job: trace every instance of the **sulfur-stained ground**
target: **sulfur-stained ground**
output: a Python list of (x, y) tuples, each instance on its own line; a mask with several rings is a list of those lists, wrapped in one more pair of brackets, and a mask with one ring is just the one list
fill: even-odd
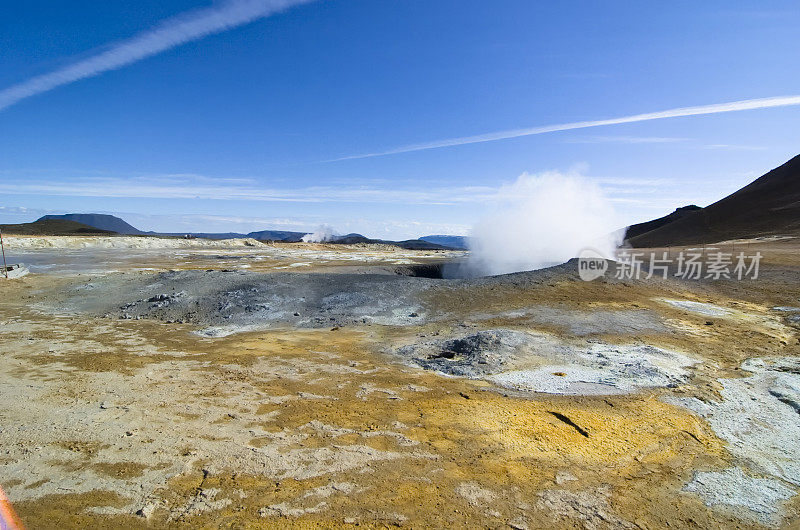
[[(767, 273), (762, 283), (590, 283), (558, 277), (523, 284), (501, 281), (433, 289), (421, 294), (421, 303), (432, 316), (416, 324), (390, 325), (371, 322), (331, 327), (274, 326), (214, 338), (197, 334), (198, 325), (61, 310), (65, 292), (94, 281), (70, 274), (34, 274), (0, 285), (0, 482), (28, 528), (206, 527), (211, 528), (315, 527), (614, 528), (754, 528), (800, 526), (795, 452), (785, 435), (800, 427), (800, 415), (792, 411), (791, 387), (781, 401), (775, 394), (782, 384), (793, 384), (800, 351), (794, 313), (772, 308), (800, 306), (796, 247), (765, 247)], [(402, 345), (500, 328), (539, 333), (566, 343), (646, 344), (685, 354), (695, 360), (682, 384), (615, 395), (557, 395), (502, 388), (484, 379), (459, 378), (425, 370), (396, 353)], [(744, 477), (739, 489), (714, 497), (703, 489), (732, 469)], [(759, 408), (721, 406), (744, 395), (730, 381), (745, 382)], [(700, 310), (726, 309), (712, 316), (674, 304), (674, 300), (700, 302)], [(782, 359), (758, 372), (746, 363), (748, 359)], [(171, 268), (168, 257), (161, 256), (157, 269)], [(738, 420), (741, 430), (725, 430)], [(781, 430), (769, 422), (782, 420)]]

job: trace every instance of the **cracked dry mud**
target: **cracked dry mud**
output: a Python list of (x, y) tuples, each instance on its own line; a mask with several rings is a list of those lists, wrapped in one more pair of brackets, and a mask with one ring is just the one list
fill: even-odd
[[(568, 267), (487, 279), (462, 280), (392, 277), (392, 256), (365, 269), (356, 249), (314, 249), (249, 250), (243, 261), (256, 265), (256, 274), (220, 273), (212, 255), (177, 257), (167, 252), (113, 264), (117, 272), (83, 275), (55, 270), (0, 284), (0, 482), (29, 528), (291, 527), (642, 528), (687, 527), (792, 527), (800, 524), (797, 440), (800, 434), (797, 312), (785, 309), (800, 306), (800, 259), (795, 245), (764, 246), (764, 275), (758, 282), (580, 282)], [(271, 310), (241, 311), (246, 305), (266, 304), (280, 278), (282, 317), (257, 319)], [(286, 272), (297, 262), (311, 263), (312, 274)], [(339, 319), (316, 324), (313, 317), (325, 314)], [(197, 333), (226, 325), (226, 333)], [(250, 299), (242, 287), (257, 289)]]

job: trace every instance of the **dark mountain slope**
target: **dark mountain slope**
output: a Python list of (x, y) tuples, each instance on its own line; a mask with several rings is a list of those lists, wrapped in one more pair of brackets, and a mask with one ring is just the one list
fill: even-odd
[(694, 205), (690, 205), (678, 208), (673, 212), (660, 218), (632, 225), (626, 228), (625, 239), (630, 239), (645, 233), (656, 229), (680, 219), (693, 212), (701, 209), (701, 207)]
[(674, 221), (632, 238), (628, 241), (635, 247), (656, 247), (711, 243), (725, 240), (775, 235), (789, 235), (800, 236), (800, 154), (779, 167), (769, 172), (732, 194), (711, 205), (687, 214)]

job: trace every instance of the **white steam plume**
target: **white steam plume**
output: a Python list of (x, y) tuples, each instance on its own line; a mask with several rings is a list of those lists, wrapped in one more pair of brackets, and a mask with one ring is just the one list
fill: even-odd
[(447, 147), (486, 142), (561, 131), (655, 120), (669, 118), (722, 113), (747, 110), (800, 105), (800, 95), (743, 100), (732, 102), (699, 106), (685, 107), (655, 112), (601, 120), (585, 121), (508, 130), (478, 135), (453, 138), (430, 142), (408, 145), (384, 151), (343, 157), (328, 161), (337, 161), (368, 158)]
[(122, 41), (112, 44), (107, 50), (46, 74), (40, 75), (0, 91), (0, 111), (22, 100), (83, 79), (95, 76), (107, 71), (114, 70), (181, 45), (213, 34), (223, 32), (271, 15), (295, 5), (306, 3), (313, 0), (228, 0), (216, 6), (187, 12), (165, 20), (155, 27)]
[(493, 275), (536, 269), (562, 263), (578, 255), (583, 248), (593, 248), (610, 259), (622, 239), (621, 225), (610, 202), (597, 185), (580, 175), (548, 172), (534, 175), (523, 173), (513, 184), (503, 186), (500, 190), (494, 212), (474, 226), (470, 241), (470, 257), (458, 275), (470, 276)]
[(314, 233), (310, 233), (305, 235), (301, 238), (303, 242), (317, 243), (321, 243), (330, 241), (334, 239), (336, 235), (332, 227), (325, 225), (321, 225)]

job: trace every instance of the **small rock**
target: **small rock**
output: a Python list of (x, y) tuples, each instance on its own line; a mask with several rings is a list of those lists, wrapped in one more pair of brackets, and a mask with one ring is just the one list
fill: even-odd
[(567, 482), (578, 480), (575, 476), (568, 472), (564, 471), (560, 471), (556, 474), (555, 481), (558, 485), (562, 485)]
[(155, 511), (157, 507), (157, 504), (153, 502), (146, 504), (136, 512), (136, 515), (148, 519), (152, 516)]

